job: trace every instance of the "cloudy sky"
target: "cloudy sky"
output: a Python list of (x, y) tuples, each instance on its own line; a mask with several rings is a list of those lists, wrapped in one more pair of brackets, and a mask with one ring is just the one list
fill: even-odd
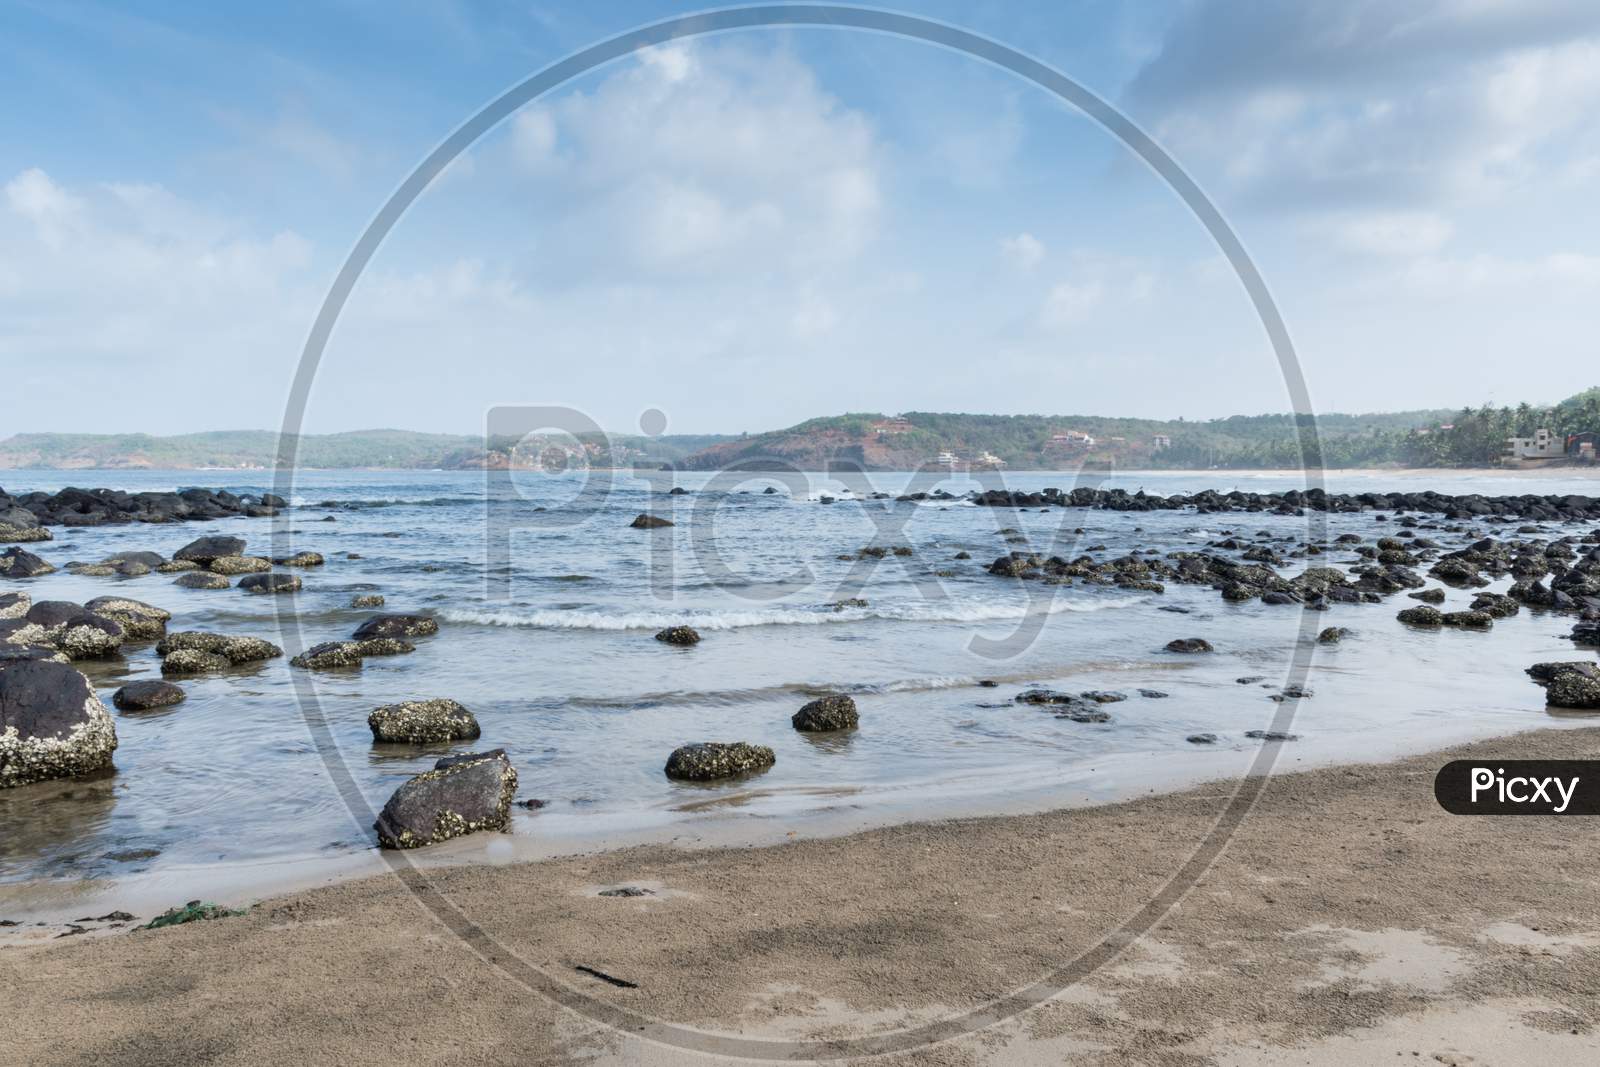
[[(1285, 383), (1238, 280), (1180, 200), (1095, 123), (1009, 74), (923, 44), (846, 30), (747, 31), (663, 47), (597, 70), (523, 110), (472, 147), (410, 210), (359, 282), (315, 384), (306, 427), (314, 432), (381, 426), (474, 433), (496, 403), (570, 403), (619, 432), (659, 407), (675, 432), (751, 432), (850, 409), (1208, 416), (1288, 410)], [(191, 430), (277, 426), (310, 322), (339, 265), (384, 199), (442, 138), (510, 84), (594, 40), (691, 8), (667, 3), (334, 2), (251, 6), (10, 0), (0, 11), (0, 432)], [(1160, 141), (1216, 202), (1252, 254), (1286, 316), (1318, 410), (1363, 411), (1557, 399), (1600, 381), (1600, 5), (1590, 0), (1198, 0), (1090, 3), (902, 3), (899, 8), (961, 25), (1040, 57), (1108, 100)]]

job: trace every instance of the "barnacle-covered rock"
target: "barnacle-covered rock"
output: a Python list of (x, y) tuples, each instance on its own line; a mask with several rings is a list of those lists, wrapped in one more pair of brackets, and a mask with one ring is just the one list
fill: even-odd
[(261, 557), (235, 555), (219, 557), (209, 563), (208, 568), (212, 573), (222, 575), (233, 575), (259, 573), (270, 571), (272, 566), (270, 561)]
[(111, 714), (99, 700), (86, 677), (69, 665), (41, 660), (0, 660), (0, 789), (41, 781), (81, 776), (107, 767), (118, 744)]
[(436, 743), (477, 738), (480, 734), (480, 727), (472, 713), (458, 702), (444, 697), (420, 701), (408, 701), (376, 708), (367, 719), (375, 740), (387, 742)]
[(280, 594), (298, 592), (302, 587), (302, 581), (297, 575), (273, 572), (250, 574), (240, 579), (236, 588), (244, 592), (254, 594)]
[(145, 640), (161, 638), (165, 633), (167, 623), (171, 618), (171, 613), (158, 607), (132, 599), (105, 595), (91, 600), (85, 604), (85, 609), (92, 613), (111, 619), (121, 625), (128, 640)]
[(665, 766), (666, 776), (673, 779), (703, 781), (721, 779), (765, 770), (775, 763), (776, 756), (772, 748), (741, 742), (732, 743), (702, 742), (682, 746), (672, 752)]
[(378, 637), (403, 637), (432, 635), (438, 632), (438, 623), (433, 617), (415, 614), (379, 614), (371, 617), (361, 624), (352, 635), (357, 640)]
[(381, 847), (392, 849), (416, 848), (479, 831), (499, 831), (507, 827), (518, 781), (517, 774), (503, 750), (442, 758), (433, 769), (403, 783), (387, 802), (374, 825)]
[(40, 557), (19, 547), (13, 547), (0, 554), (0, 577), (19, 579), (37, 577), (54, 572), (55, 567)]
[(804, 732), (825, 732), (857, 728), (859, 724), (859, 714), (855, 703), (850, 696), (843, 694), (831, 694), (805, 704), (791, 719), (794, 729)]

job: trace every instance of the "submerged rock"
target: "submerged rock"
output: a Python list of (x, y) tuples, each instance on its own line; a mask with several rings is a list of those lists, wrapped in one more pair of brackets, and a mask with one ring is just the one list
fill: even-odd
[(69, 665), (41, 660), (0, 660), (0, 789), (41, 781), (79, 776), (107, 768), (118, 743), (111, 714), (96, 696), (87, 678)]
[(674, 526), (672, 521), (652, 515), (641, 513), (630, 523), (630, 527), (636, 529), (652, 529)]
[(302, 669), (323, 670), (359, 667), (363, 658), (360, 641), (332, 641), (318, 644), (295, 656), (290, 661), (291, 665)]
[(41, 576), (54, 572), (55, 567), (38, 556), (19, 547), (14, 547), (0, 554), (0, 577), (12, 579), (21, 579)]
[(272, 561), (275, 565), (307, 568), (325, 565), (325, 559), (321, 554), (313, 551), (303, 551), (293, 555), (282, 557), (274, 557)]
[(403, 639), (388, 637), (370, 638), (354, 642), (358, 654), (363, 657), (370, 656), (384, 656), (413, 653), (417, 647)]
[(722, 779), (765, 770), (775, 763), (775, 753), (771, 748), (742, 742), (733, 743), (703, 742), (681, 746), (671, 754), (665, 766), (665, 773), (668, 778), (680, 780), (705, 781)]
[(134, 640), (158, 639), (165, 634), (167, 622), (171, 619), (171, 612), (143, 602), (122, 597), (106, 596), (93, 599), (85, 603), (85, 609), (94, 614), (111, 619), (121, 625), (127, 639)]
[(444, 698), (410, 701), (379, 707), (368, 716), (368, 724), (376, 741), (422, 744), (474, 739), (480, 736), (480, 727), (472, 713), (456, 701)]
[(113, 695), (113, 702), (117, 708), (126, 711), (142, 711), (171, 706), (186, 700), (186, 692), (175, 684), (158, 680), (142, 680), (129, 683), (118, 689)]
[(1317, 642), (1323, 644), (1336, 644), (1341, 642), (1343, 638), (1350, 635), (1351, 631), (1341, 627), (1326, 627), (1317, 636)]
[(274, 572), (250, 574), (240, 579), (237, 588), (244, 592), (252, 594), (283, 594), (297, 592), (302, 588), (302, 580), (295, 575)]
[(357, 640), (380, 637), (400, 637), (435, 635), (439, 628), (437, 621), (429, 616), (413, 614), (382, 614), (371, 617), (361, 624), (352, 635)]
[(1440, 623), (1444, 626), (1481, 630), (1491, 629), (1493, 625), (1493, 617), (1489, 612), (1478, 610), (1469, 610), (1444, 613), (1440, 616)]
[(1446, 595), (1444, 589), (1437, 587), (1407, 594), (1411, 598), (1429, 604), (1436, 605), (1444, 602)]
[(1178, 653), (1208, 653), (1214, 651), (1213, 646), (1206, 640), (1202, 638), (1182, 638), (1170, 641), (1165, 647), (1167, 651)]
[(655, 640), (672, 645), (685, 647), (697, 644), (701, 639), (700, 634), (690, 626), (672, 626), (657, 632), (654, 636)]
[(214, 590), (229, 588), (231, 583), (227, 577), (220, 575), (196, 570), (182, 575), (172, 583), (177, 586), (187, 588)]
[(386, 601), (382, 594), (359, 594), (351, 598), (350, 607), (360, 609), (368, 609), (382, 607)]
[(1215, 744), (1219, 739), (1215, 733), (1199, 733), (1186, 736), (1186, 741), (1193, 744)]
[(1426, 606), (1404, 609), (1397, 613), (1397, 620), (1405, 624), (1414, 627), (1435, 628), (1443, 625), (1443, 614), (1435, 608)]
[(1245, 732), (1244, 736), (1251, 739), (1273, 742), (1291, 741), (1299, 739), (1299, 735), (1285, 732), (1265, 730), (1252, 730)]
[(381, 847), (392, 849), (417, 848), (482, 830), (497, 831), (507, 827), (518, 778), (503, 750), (441, 759), (433, 770), (416, 776), (400, 786), (385, 805), (374, 826)]
[(859, 725), (859, 714), (855, 703), (850, 696), (843, 694), (831, 694), (805, 704), (791, 719), (794, 729), (804, 732), (823, 732), (853, 729)]

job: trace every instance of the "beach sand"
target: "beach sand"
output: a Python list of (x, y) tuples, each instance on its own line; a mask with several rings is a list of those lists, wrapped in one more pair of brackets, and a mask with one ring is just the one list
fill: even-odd
[[(920, 824), (763, 848), (692, 850), (653, 846), (529, 864), (449, 868), (406, 879), (387, 875), (266, 901), (239, 918), (98, 938), (74, 937), (0, 951), (0, 983), (7, 1011), (4, 1063), (232, 1064), (707, 1063), (716, 1040), (655, 1027), (631, 1037), (553, 1003), (523, 979), (595, 1014), (609, 1005), (708, 1034), (767, 1040), (770, 1054), (822, 1059), (827, 1047), (781, 1043), (882, 1034), (960, 1015), (1041, 980), (1141, 910), (1204, 838), (1235, 788), (1228, 782), (1099, 808)], [(1530, 732), (1385, 764), (1328, 768), (1273, 777), (1220, 856), (1175, 908), (1086, 977), (1023, 1013), (969, 1034), (873, 1060), (897, 1065), (1064, 1064), (1592, 1064), (1600, 1057), (1600, 871), (1593, 819), (1450, 817), (1432, 799), (1432, 775), (1447, 758), (1600, 758), (1600, 728)], [(601, 897), (598, 889), (626, 885), (652, 890), (652, 896)], [(621, 989), (577, 970), (580, 965), (636, 985)], [(425, 903), (456, 917), (441, 923)]]

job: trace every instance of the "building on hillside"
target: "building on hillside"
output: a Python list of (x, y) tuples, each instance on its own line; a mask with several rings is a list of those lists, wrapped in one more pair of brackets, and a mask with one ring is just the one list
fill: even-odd
[(1154, 451), (1160, 451), (1168, 449), (1172, 447), (1170, 435), (1153, 435), (1151, 443)]
[(1507, 439), (1507, 447), (1503, 457), (1512, 460), (1525, 460), (1560, 459), (1566, 454), (1566, 442), (1555, 435), (1547, 428), (1542, 428), (1535, 431), (1532, 437), (1512, 437)]
[(1061, 452), (1082, 450), (1092, 448), (1095, 444), (1095, 438), (1086, 432), (1074, 430), (1068, 430), (1064, 432), (1053, 434), (1046, 445), (1046, 451), (1053, 452)]
[(958, 462), (958, 456), (953, 452), (945, 449), (937, 454), (935, 462), (940, 465), (947, 466), (952, 466)]
[(911, 423), (903, 417), (896, 417), (880, 420), (872, 423), (870, 427), (873, 432), (880, 436), (910, 433), (914, 428)]
[(993, 469), (997, 469), (1005, 466), (1004, 461), (990, 452), (985, 450), (980, 452), (972, 462), (972, 466)]

